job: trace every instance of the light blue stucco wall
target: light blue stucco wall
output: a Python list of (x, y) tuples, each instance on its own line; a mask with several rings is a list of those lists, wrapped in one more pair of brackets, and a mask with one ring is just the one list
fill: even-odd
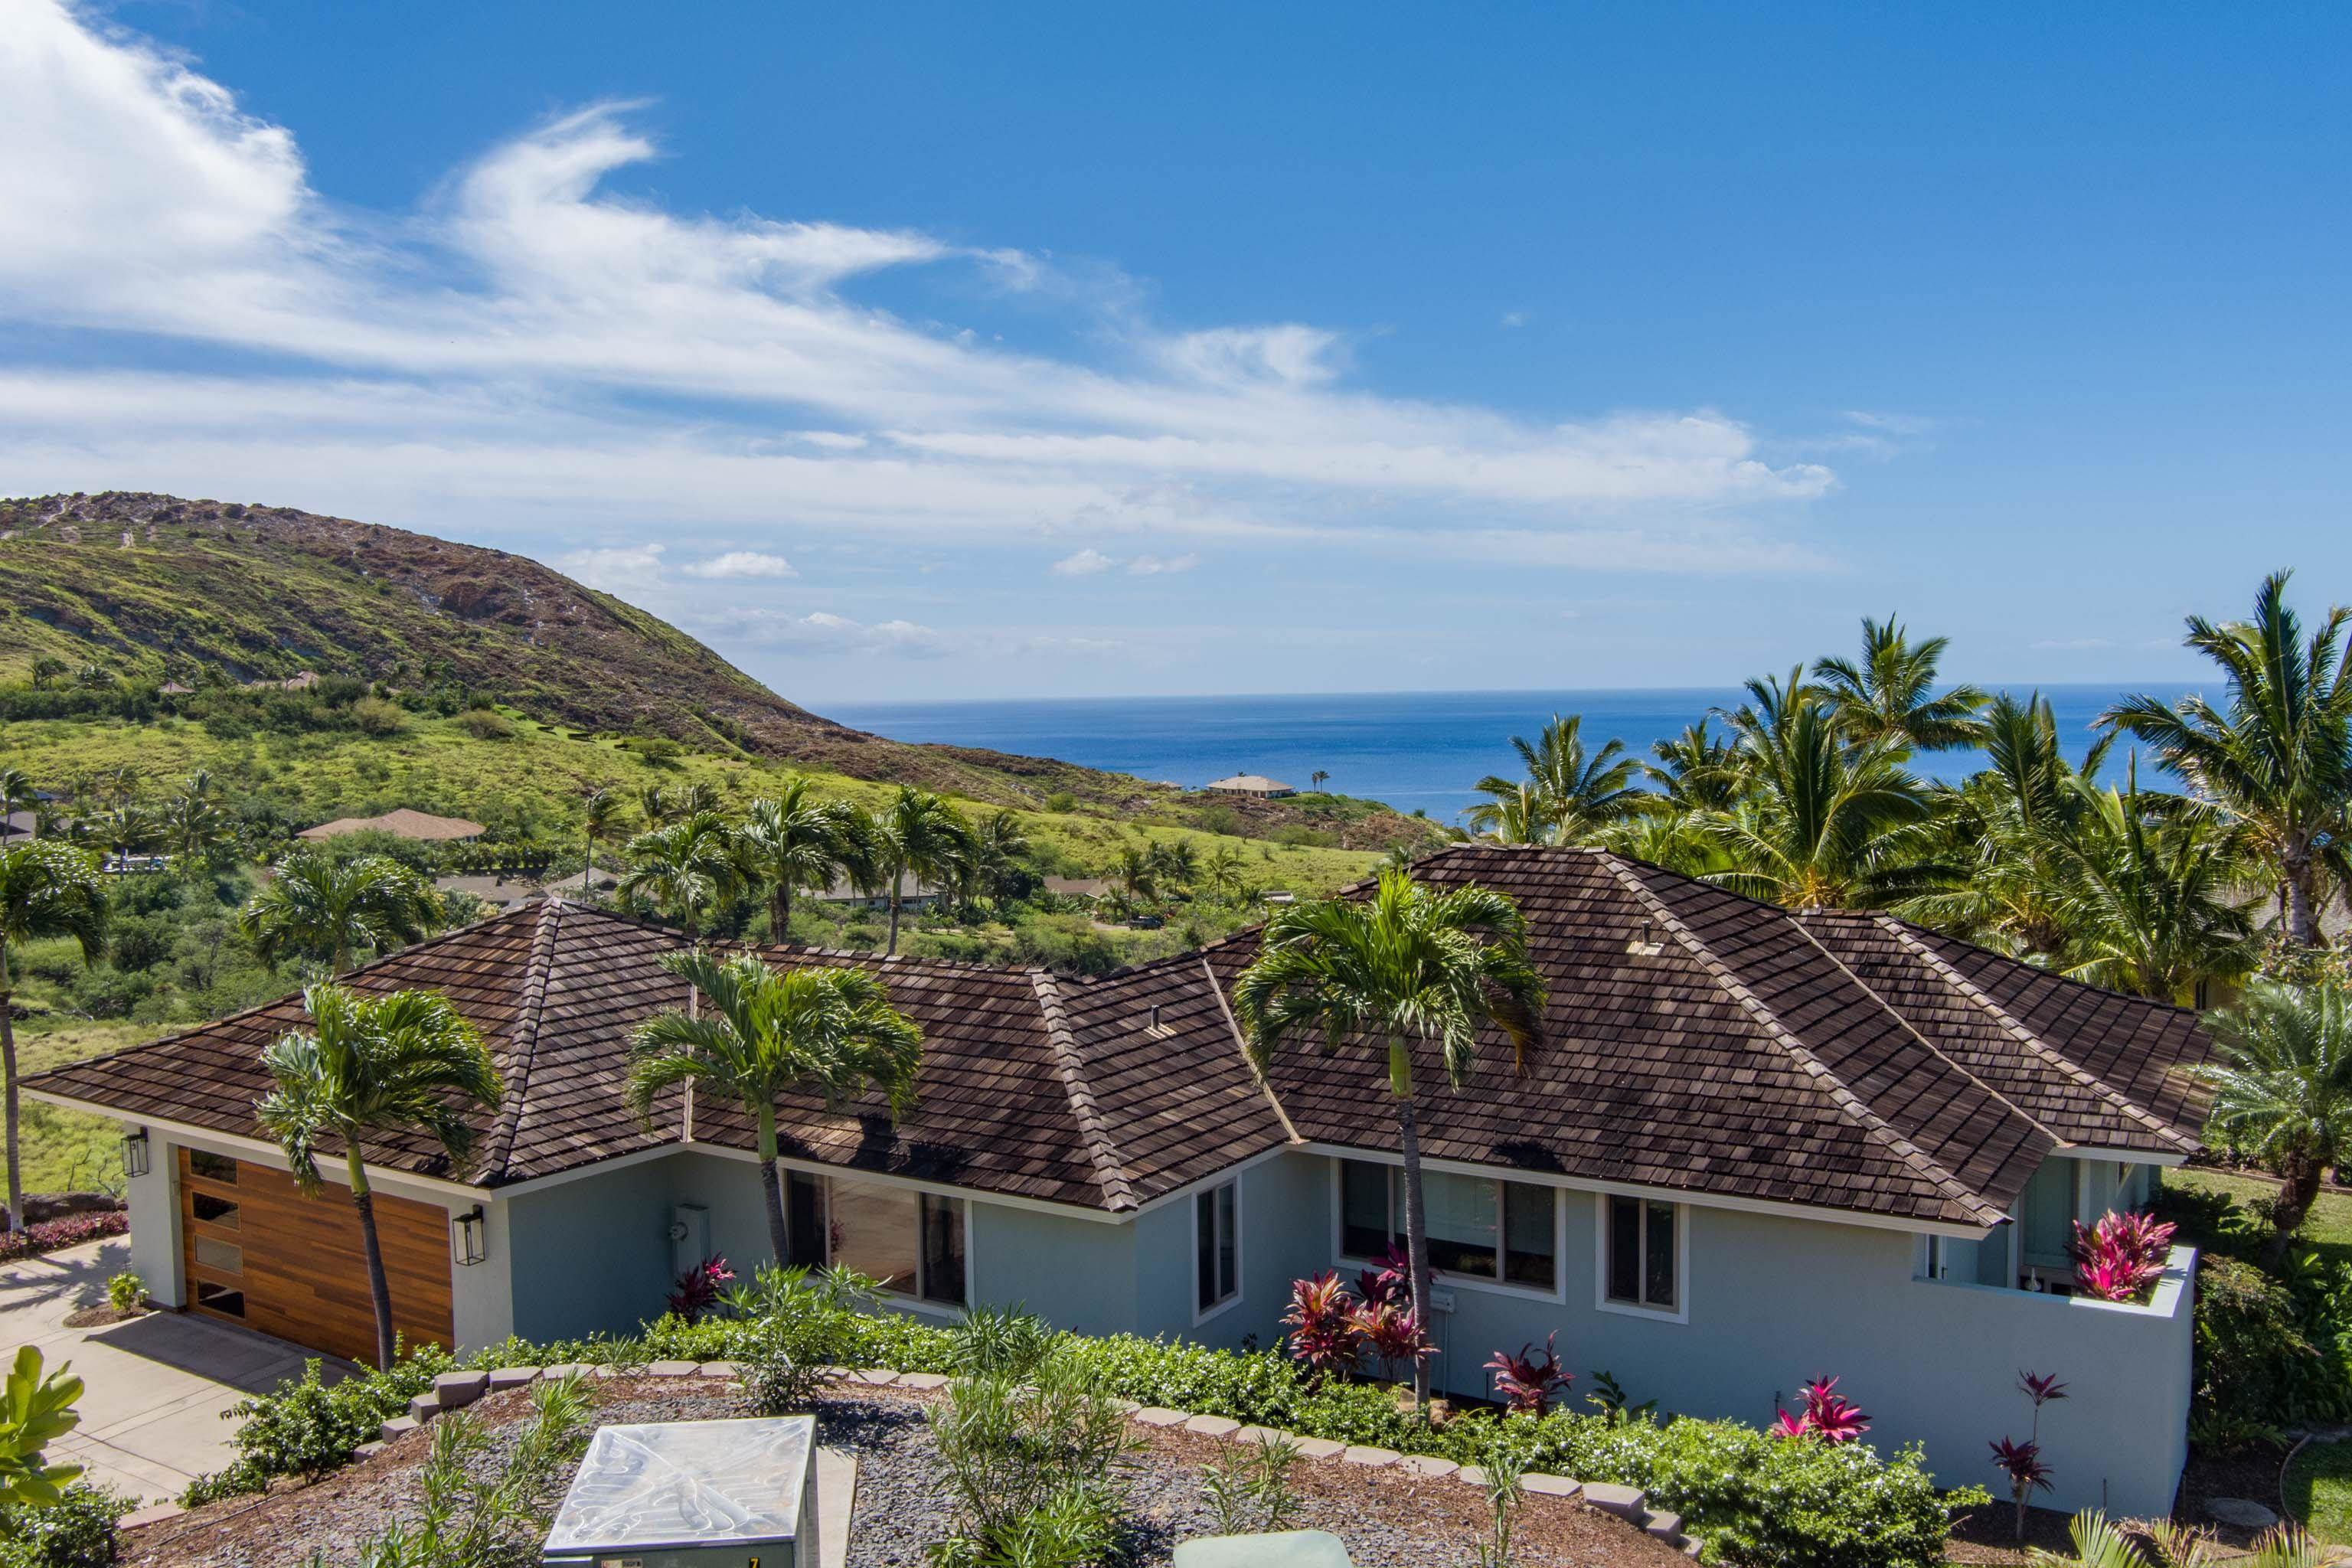
[[(1919, 1237), (1896, 1230), (1698, 1206), (1685, 1208), (1687, 1322), (1624, 1315), (1596, 1304), (1598, 1208), (1592, 1193), (1561, 1190), (1557, 1226), (1563, 1287), (1550, 1297), (1441, 1279), (1453, 1302), (1436, 1321), (1438, 1386), (1452, 1393), (1486, 1395), (1487, 1356), (1552, 1334), (1583, 1393), (1598, 1368), (1667, 1412), (1764, 1423), (1811, 1376), (1832, 1373), (1873, 1418), (1872, 1441), (1886, 1448), (1918, 1440), (1945, 1484), (1994, 1484), (1988, 1443), (2025, 1432), (2032, 1412), (2013, 1385), (2021, 1367), (2064, 1378), (2073, 1397), (2046, 1410), (2041, 1436), (2057, 1479), (2050, 1505), (2145, 1515), (2166, 1512), (2185, 1456), (2190, 1342), (2187, 1292), (2176, 1277), (2151, 1309), (2130, 1309), (1918, 1278)], [(1335, 1256), (1329, 1159), (1290, 1152), (1241, 1172), (1242, 1300), (1195, 1322), (1192, 1199), (1184, 1195), (1119, 1224), (973, 1199), (967, 1220), (972, 1299), (982, 1304), (1023, 1305), (1075, 1331), (1160, 1333), (1221, 1346), (1276, 1342), (1292, 1280), (1328, 1268), (1355, 1268)], [(768, 1257), (757, 1170), (749, 1161), (687, 1152), (507, 1199), (516, 1331), (537, 1339), (629, 1328), (659, 1311), (673, 1266), (666, 1229), (677, 1202), (707, 1206), (713, 1247), (747, 1267)]]

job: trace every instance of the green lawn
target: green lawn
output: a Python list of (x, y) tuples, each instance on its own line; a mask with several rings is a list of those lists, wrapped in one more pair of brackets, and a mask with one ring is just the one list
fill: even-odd
[[(2352, 1263), (2352, 1194), (2331, 1187), (2323, 1189), (2303, 1227), (2299, 1244), (2329, 1259)], [(2199, 1168), (2167, 1171), (2164, 1177), (2165, 1187), (2225, 1195), (2242, 1207), (2253, 1200), (2273, 1195), (2279, 1187), (2275, 1181), (2223, 1171)], [(2182, 1238), (2201, 1246), (2201, 1238), (2190, 1235)]]
[(2312, 1443), (2298, 1452), (2288, 1468), (2282, 1486), (2288, 1510), (2325, 1542), (2333, 1543), (2352, 1542), (2352, 1442)]

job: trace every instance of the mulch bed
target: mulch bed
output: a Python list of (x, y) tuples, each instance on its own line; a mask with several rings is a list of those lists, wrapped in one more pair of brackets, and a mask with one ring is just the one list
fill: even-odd
[(69, 1328), (88, 1328), (110, 1325), (146, 1315), (148, 1309), (137, 1308), (125, 1311), (102, 1303), (76, 1309), (63, 1319), (63, 1325)]
[[(2277, 1510), (2282, 1509), (2279, 1487), (2283, 1451), (2263, 1447), (2235, 1457), (2193, 1454), (2182, 1479), (2173, 1518), (2183, 1523), (2211, 1532), (2224, 1558), (2244, 1554), (2262, 1532), (2220, 1523), (2206, 1515), (2205, 1503), (2214, 1497), (2247, 1498)], [(2013, 1507), (2005, 1500), (1963, 1512), (1955, 1521), (1946, 1558), (1948, 1563), (1973, 1564), (2025, 1564), (2029, 1554), (2015, 1544)], [(2029, 1511), (2027, 1545), (2063, 1553), (2070, 1549), (2070, 1514), (2032, 1507)]]
[[(275, 1568), (321, 1554), (330, 1564), (352, 1561), (362, 1542), (392, 1522), (418, 1515), (415, 1469), (430, 1449), (429, 1427), (310, 1486), (224, 1501), (124, 1533), (121, 1562), (131, 1568)], [(842, 1389), (818, 1405), (821, 1444), (856, 1454), (858, 1468), (849, 1559), (852, 1568), (924, 1568), (928, 1543), (949, 1532), (954, 1510), (935, 1480), (936, 1458), (922, 1408), (938, 1395), (887, 1388)], [(1462, 1481), (1300, 1459), (1290, 1474), (1302, 1505), (1295, 1527), (1329, 1530), (1342, 1537), (1359, 1568), (1423, 1568), (1467, 1562), (1487, 1529), (1483, 1491)], [(1178, 1541), (1216, 1531), (1200, 1474), (1227, 1446), (1194, 1433), (1135, 1426), (1143, 1445), (1133, 1457), (1130, 1563), (1167, 1564)], [(1559, 1499), (1528, 1496), (1518, 1518), (1513, 1560), (1523, 1564), (1585, 1568), (1683, 1568), (1683, 1555), (1618, 1519)], [(740, 1392), (698, 1380), (624, 1377), (597, 1383), (596, 1424), (727, 1418), (755, 1414)], [(489, 1463), (517, 1436), (529, 1408), (526, 1391), (509, 1391), (476, 1405), (494, 1443)]]

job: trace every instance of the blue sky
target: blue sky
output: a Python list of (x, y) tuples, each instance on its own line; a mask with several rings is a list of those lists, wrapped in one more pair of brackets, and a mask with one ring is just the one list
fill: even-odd
[(0, 492), (138, 488), (288, 504), (490, 543), (544, 558), (675, 619), (795, 699), (1721, 684), (1850, 642), (1859, 616), (1890, 611), (1953, 637), (1955, 673), (2003, 681), (2158, 680), (2189, 674), (2179, 617), (2239, 611), (2264, 570), (2294, 564), (2306, 605), (2352, 595), (2347, 509), (2348, 14), (2336, 8), (1399, 7), (378, 5), (0, 3)]

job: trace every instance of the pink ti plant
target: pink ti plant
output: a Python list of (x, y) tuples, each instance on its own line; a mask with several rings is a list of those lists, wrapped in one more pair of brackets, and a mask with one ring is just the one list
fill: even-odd
[(1834, 1391), (1839, 1378), (1824, 1375), (1802, 1386), (1803, 1410), (1798, 1415), (1780, 1409), (1773, 1429), (1778, 1436), (1790, 1438), (1811, 1437), (1833, 1445), (1854, 1441), (1870, 1427), (1864, 1412)]
[(1506, 1399), (1509, 1411), (1543, 1416), (1554, 1394), (1564, 1392), (1573, 1377), (1560, 1369), (1555, 1351), (1556, 1332), (1548, 1334), (1545, 1350), (1538, 1358), (1528, 1343), (1515, 1356), (1498, 1350), (1484, 1366), (1496, 1372), (1495, 1387)]
[(1335, 1271), (1327, 1270), (1312, 1279), (1294, 1281), (1291, 1310), (1281, 1321), (1287, 1327), (1291, 1355), (1318, 1380), (1353, 1370), (1364, 1339), (1357, 1321), (1355, 1302)]

